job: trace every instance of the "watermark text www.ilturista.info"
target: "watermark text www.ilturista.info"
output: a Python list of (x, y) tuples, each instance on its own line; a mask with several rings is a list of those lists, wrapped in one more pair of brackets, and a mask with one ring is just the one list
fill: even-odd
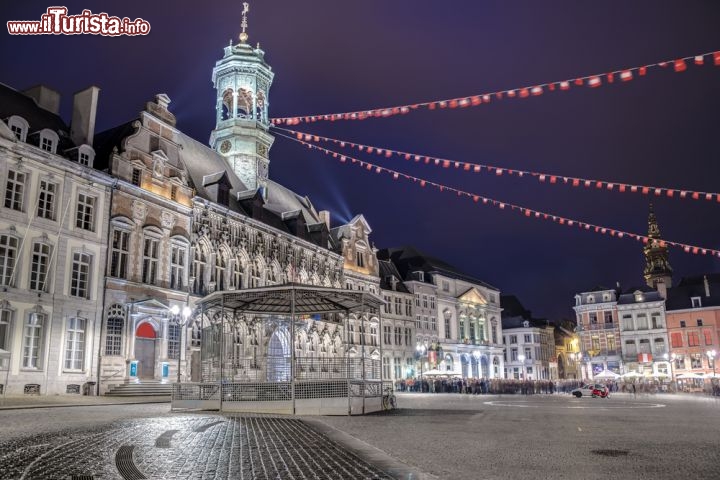
[(15, 35), (65, 35), (90, 34), (107, 36), (136, 35), (147, 35), (151, 28), (149, 23), (141, 18), (133, 20), (126, 17), (121, 18), (103, 13), (95, 14), (85, 8), (80, 15), (68, 15), (67, 7), (58, 6), (47, 8), (46, 13), (42, 15), (40, 21), (7, 21), (8, 34)]

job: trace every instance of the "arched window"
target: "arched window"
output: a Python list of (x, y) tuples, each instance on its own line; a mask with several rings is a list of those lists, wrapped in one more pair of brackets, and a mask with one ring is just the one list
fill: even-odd
[(194, 280), (193, 289), (193, 293), (204, 295), (206, 290), (205, 279), (205, 273), (207, 265), (207, 257), (203, 249), (199, 244), (195, 248), (193, 262), (193, 274)]
[(244, 288), (245, 268), (246, 268), (244, 260), (241, 256), (236, 256), (234, 268), (231, 278), (231, 287), (237, 290)]
[(18, 239), (14, 236), (6, 234), (2, 234), (0, 237), (0, 286), (13, 286), (14, 282), (14, 277), (13, 273), (15, 268), (18, 254)]
[(167, 351), (167, 355), (168, 359), (173, 359), (177, 360), (180, 356), (180, 329), (181, 327), (177, 324), (169, 321), (168, 326)]
[(142, 276), (142, 282), (151, 285), (158, 285), (160, 249), (160, 243), (162, 234), (157, 228), (146, 228), (143, 233), (143, 253)]
[(51, 245), (41, 240), (39, 240), (33, 243), (33, 247), (31, 259), (31, 265), (29, 289), (33, 291), (42, 292), (48, 292), (47, 276), (48, 277), (49, 262), (51, 254)]
[(216, 259), (214, 272), (213, 279), (215, 283), (215, 287), (216, 291), (222, 291), (226, 289), (225, 281), (226, 267), (226, 260), (224, 255), (222, 251), (218, 251), (216, 255)]
[(24, 118), (14, 115), (9, 118), (7, 122), (8, 126), (18, 139), (19, 141), (24, 142), (26, 141), (27, 133), (29, 128), (29, 124)]
[(250, 281), (250, 288), (256, 288), (262, 286), (262, 264), (260, 259), (256, 259), (256, 260), (252, 262), (251, 266)]
[(122, 305), (118, 304), (114, 304), (109, 307), (106, 325), (105, 355), (110, 356), (118, 356), (122, 354), (122, 341), (124, 325), (124, 310)]
[(245, 89), (240, 89), (237, 96), (237, 109), (236, 116), (239, 118), (246, 118), (248, 119), (253, 117), (253, 105), (252, 94), (249, 90)]
[(56, 153), (59, 140), (57, 133), (49, 129), (44, 129), (40, 131), (39, 142), (39, 146), (41, 149), (51, 153)]
[(46, 315), (38, 311), (34, 311), (27, 315), (23, 331), (22, 368), (39, 369), (41, 365), (42, 346), (44, 338), (44, 330)]
[(230, 119), (232, 115), (234, 99), (233, 98), (233, 89), (229, 88), (223, 92), (222, 101), (222, 106), (221, 119), (226, 120)]
[(257, 94), (256, 103), (256, 113), (255, 118), (261, 122), (265, 120), (265, 94), (260, 90)]
[[(10, 335), (14, 313), (10, 306), (9, 302), (5, 301), (0, 301), (0, 349), (7, 351), (11, 351), (10, 339)], [(6, 359), (0, 359), (0, 366), (3, 368), (9, 368), (2, 362)]]
[(187, 240), (182, 237), (178, 236), (171, 239), (171, 243), (170, 288), (178, 290), (182, 290), (186, 283), (185, 274), (186, 276), (187, 255), (188, 247)]

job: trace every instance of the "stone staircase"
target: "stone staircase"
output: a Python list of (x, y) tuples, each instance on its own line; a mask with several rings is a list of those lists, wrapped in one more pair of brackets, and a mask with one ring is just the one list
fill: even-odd
[(106, 395), (107, 396), (121, 396), (125, 397), (140, 396), (147, 396), (170, 397), (172, 386), (170, 383), (161, 383), (158, 381), (154, 381), (144, 381), (141, 383), (127, 383), (115, 385), (112, 385)]

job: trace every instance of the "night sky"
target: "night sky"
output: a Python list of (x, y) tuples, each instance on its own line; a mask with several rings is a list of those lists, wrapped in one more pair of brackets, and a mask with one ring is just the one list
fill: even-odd
[[(260, 42), (276, 75), (269, 99), (272, 117), (351, 111), (478, 94), (652, 63), (720, 49), (720, 1), (516, 2), (396, 0), (392, 1), (258, 0), (252, 2), (249, 20), (250, 43)], [(499, 102), (461, 110), (422, 111), (386, 119), (301, 125), (296, 128), (350, 141), (440, 157), (557, 174), (714, 192), (720, 191), (720, 143), (717, 136), (720, 107), (720, 67), (690, 65), (684, 73), (656, 69), (632, 82)], [(317, 209), (330, 209), (335, 224), (362, 212), (374, 230), (371, 238), (378, 248), (412, 244), (519, 298), (537, 316), (572, 317), (573, 294), (598, 285), (629, 287), (642, 284), (642, 245), (636, 240), (611, 238), (504, 211), (340, 163), (280, 137), (271, 150), (270, 177), (311, 198)], [(42, 82), (63, 93), (62, 114), (69, 121), (72, 93), (92, 84), (101, 87), (97, 132), (134, 118), (155, 93), (168, 93), (181, 130), (206, 143), (214, 124), (215, 93), (211, 81), (211, 69), (230, 39), (238, 39), (241, 1), (86, 1), (64, 1), (72, 15), (85, 9), (149, 21), (153, 29), (147, 37), (106, 38), (95, 36), (0, 36), (0, 81), (20, 90)], [(648, 196), (545, 184), (529, 178), (473, 174), (373, 156), (382, 165), (530, 208), (637, 233), (647, 233)], [(656, 198), (655, 207), (664, 239), (720, 249), (719, 203), (713, 202)], [(671, 250), (676, 277), (720, 270), (720, 260)], [(1, 2), (2, 20), (38, 20), (52, 2)]]

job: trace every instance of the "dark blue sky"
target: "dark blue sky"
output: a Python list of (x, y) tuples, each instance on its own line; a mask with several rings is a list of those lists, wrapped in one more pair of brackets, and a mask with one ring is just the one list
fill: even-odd
[[(355, 110), (482, 93), (628, 67), (720, 49), (720, 3), (712, 1), (511, 2), (398, 0), (391, 1), (268, 0), (251, 2), (250, 43), (260, 42), (276, 75), (270, 98), (272, 117)], [(385, 147), (461, 160), (575, 176), (720, 192), (720, 143), (717, 135), (720, 106), (720, 67), (690, 65), (686, 73), (654, 70), (645, 78), (595, 89), (584, 88), (522, 100), (505, 101), (463, 110), (425, 111), (387, 119), (302, 125), (314, 133)], [(639, 242), (602, 236), (482, 206), (442, 193), (350, 167), (279, 137), (271, 153), (271, 177), (310, 197), (318, 209), (330, 209), (336, 222), (363, 212), (374, 230), (372, 238), (378, 248), (411, 244), (519, 297), (537, 316), (572, 316), (573, 294), (598, 284), (631, 286), (641, 284), (643, 260)], [(0, 37), (1, 82), (20, 89), (42, 82), (62, 92), (64, 117), (68, 118), (72, 93), (92, 83), (101, 88), (97, 131), (131, 119), (156, 92), (168, 93), (181, 129), (206, 142), (214, 123), (214, 96), (210, 70), (230, 38), (237, 39), (242, 6), (240, 1), (72, 1), (62, 3), (74, 14), (85, 8), (149, 21), (153, 29), (147, 37), (115, 38), (80, 36)], [(474, 175), (391, 159), (382, 164), (495, 198), (581, 220), (640, 233), (646, 232), (647, 197), (557, 186), (504, 176)], [(665, 239), (720, 249), (719, 203), (656, 199), (656, 210)], [(676, 277), (719, 270), (720, 260), (671, 251)], [(39, 19), (49, 2), (2, 2), (2, 20)]]

